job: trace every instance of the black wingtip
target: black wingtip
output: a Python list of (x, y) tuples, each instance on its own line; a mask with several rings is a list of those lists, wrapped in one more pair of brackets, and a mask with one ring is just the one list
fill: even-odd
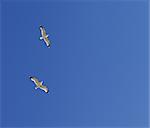
[(29, 76), (30, 80), (31, 79), (34, 77)]
[(50, 44), (46, 47), (50, 48), (52, 46)]
[(42, 24), (41, 26), (40, 24), (40, 28), (43, 28)]

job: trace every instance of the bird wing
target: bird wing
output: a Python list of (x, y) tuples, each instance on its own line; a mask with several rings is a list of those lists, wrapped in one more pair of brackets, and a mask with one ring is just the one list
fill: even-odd
[(42, 33), (43, 37), (46, 37), (46, 32), (45, 28), (42, 28)]
[(40, 88), (47, 93), (48, 93), (48, 88), (45, 86), (41, 85)]
[(39, 82), (37, 78), (33, 77), (30, 77), (31, 81), (32, 81), (36, 84)]
[(45, 39), (44, 37), (45, 42), (48, 48), (50, 46), (50, 42), (47, 36)]

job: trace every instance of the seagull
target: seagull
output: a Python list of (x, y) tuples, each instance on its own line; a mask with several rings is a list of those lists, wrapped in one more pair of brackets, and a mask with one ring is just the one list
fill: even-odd
[(44, 41), (46, 44), (48, 48), (50, 48), (50, 44), (51, 44), (48, 38), (50, 36), (46, 34), (46, 32), (45, 28), (41, 25), (40, 24), (40, 29), (41, 35), (40, 40), (44, 40)]
[(39, 88), (45, 92), (48, 93), (49, 91), (47, 87), (43, 85), (43, 81), (40, 82), (36, 77), (29, 77), (31, 81), (33, 81), (36, 86), (35, 85), (35, 89), (38, 89)]

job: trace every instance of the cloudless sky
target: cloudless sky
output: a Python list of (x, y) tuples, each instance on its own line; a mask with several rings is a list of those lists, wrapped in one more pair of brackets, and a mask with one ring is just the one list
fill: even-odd
[[(58, 127), (77, 126), (91, 127), (95, 126), (99, 127), (108, 126), (113, 127), (117, 126), (136, 127), (148, 127), (148, 7), (147, 2), (138, 1), (114, 2), (109, 1), (105, 2), (103, 1), (87, 2), (83, 1), (73, 2), (62, 1), (52, 2), (17, 2), (3, 2), (2, 7), (2, 96), (2, 126), (12, 126), (16, 127), (29, 126), (50, 127), (54, 126)], [(39, 89), (35, 90), (34, 85), (30, 80), (28, 76), (36, 76), (39, 80), (43, 80), (45, 85), (49, 88), (50, 92), (48, 95)], [(39, 26), (44, 25), (52, 43), (51, 49), (47, 48), (43, 41), (39, 40), (40, 35)]]

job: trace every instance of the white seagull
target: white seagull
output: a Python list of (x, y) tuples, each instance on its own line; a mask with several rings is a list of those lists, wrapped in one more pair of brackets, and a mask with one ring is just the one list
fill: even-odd
[(48, 93), (49, 91), (47, 87), (43, 85), (43, 81), (40, 82), (36, 77), (30, 77), (30, 80), (33, 81), (36, 86), (35, 89), (38, 89), (39, 88), (45, 92)]
[(46, 31), (45, 28), (41, 25), (40, 24), (40, 29), (41, 35), (40, 40), (44, 40), (44, 41), (49, 49), (51, 44), (51, 43), (49, 39), (48, 40), (49, 35), (45, 33), (47, 32)]

